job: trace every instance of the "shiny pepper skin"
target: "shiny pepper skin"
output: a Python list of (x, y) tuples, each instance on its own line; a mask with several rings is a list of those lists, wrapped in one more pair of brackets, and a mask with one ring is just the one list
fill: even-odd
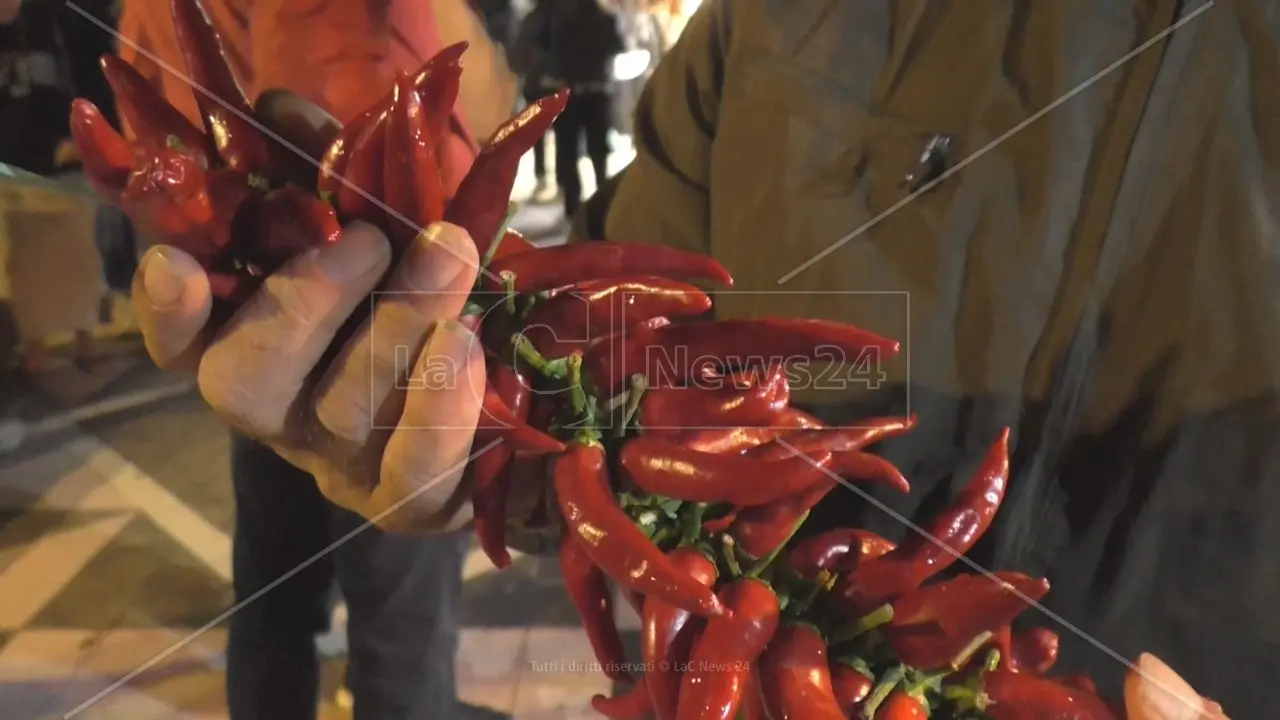
[(577, 537), (567, 533), (561, 539), (559, 550), (560, 563), (566, 589), (583, 624), (597, 659), (605, 675), (615, 682), (629, 683), (634, 680), (627, 668), (625, 653), (615, 620), (611, 593), (604, 573), (594, 563)]
[[(695, 634), (703, 627), (701, 621), (688, 612), (656, 598), (644, 598), (641, 613), (641, 657), (646, 669), (647, 686), (656, 720), (675, 720), (682, 674), (680, 669), (689, 659)], [(714, 585), (717, 575), (715, 564), (703, 553), (693, 548), (678, 548), (667, 555), (674, 566), (710, 588)]]
[(833, 690), (837, 704), (846, 718), (853, 718), (857, 707), (872, 693), (875, 681), (866, 674), (842, 662), (837, 661), (832, 663), (829, 668)]
[(917, 698), (902, 692), (894, 692), (886, 701), (877, 708), (875, 715), (875, 720), (926, 720), (929, 716), (929, 712)]
[(1004, 671), (984, 673), (982, 679), (985, 697), (990, 702), (983, 710), (991, 720), (1116, 720), (1116, 716), (1103, 700), (1091, 692), (1027, 674)]
[(677, 720), (733, 720), (742, 704), (744, 694), (750, 681), (751, 669), (776, 631), (779, 620), (779, 602), (773, 590), (759, 580), (743, 578), (726, 585), (719, 594), (728, 613), (709, 620), (690, 657), (690, 666), (681, 683)]
[(759, 674), (766, 711), (772, 720), (844, 720), (845, 716), (836, 698), (829, 670), (827, 648), (823, 638), (813, 626), (789, 623), (778, 629), (759, 661)]

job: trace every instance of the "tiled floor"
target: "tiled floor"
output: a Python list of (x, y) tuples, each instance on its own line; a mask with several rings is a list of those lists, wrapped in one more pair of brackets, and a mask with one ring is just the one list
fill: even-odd
[[(68, 367), (36, 380), (0, 381), (0, 417), (23, 416), (28, 436), (18, 449), (0, 457), (0, 719), (11, 720), (75, 717), (85, 720), (134, 720), (225, 717), (222, 666), (225, 632), (217, 621), (230, 606), (230, 535), (233, 514), (228, 474), (228, 434), (184, 381), (162, 375), (141, 358), (140, 347), (118, 346), (119, 359), (97, 377), (84, 378)], [(477, 717), (561, 720), (589, 717), (590, 698), (612, 686), (599, 674), (566, 671), (593, 656), (560, 586), (554, 560), (520, 556), (511, 570), (498, 574), (475, 548), (466, 560), (462, 649), (457, 659), (459, 694)], [(557, 204), (523, 207), (515, 225), (540, 242), (559, 242), (564, 228)], [(334, 633), (319, 642), (329, 660), (324, 673), (325, 698), (335, 696), (345, 649), (340, 608)], [(349, 718), (349, 713), (327, 700), (321, 718)], [(630, 645), (635, 643), (635, 618), (620, 602)], [(527, 196), (534, 185), (526, 167), (517, 187), (517, 197)], [(612, 163), (614, 171), (631, 159), (625, 145)], [(585, 185), (594, 185), (584, 167)]]

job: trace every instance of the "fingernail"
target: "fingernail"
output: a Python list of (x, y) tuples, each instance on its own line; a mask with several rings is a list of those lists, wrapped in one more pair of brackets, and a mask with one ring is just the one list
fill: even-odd
[(447, 230), (438, 223), (430, 226), (416, 237), (407, 259), (408, 284), (421, 290), (438, 291), (448, 289), (467, 267), (469, 259), (475, 255), (464, 233), (457, 230)]
[(167, 309), (176, 305), (181, 301), (185, 286), (184, 279), (179, 269), (163, 249), (155, 249), (147, 259), (143, 271), (143, 287), (149, 302), (157, 309)]
[(387, 241), (381, 232), (370, 226), (356, 223), (346, 229), (342, 238), (336, 243), (324, 246), (318, 250), (316, 261), (322, 273), (328, 278), (336, 283), (343, 283), (360, 278), (375, 270), (386, 261), (389, 251)]
[(1149, 709), (1149, 716), (1166, 720), (1196, 720), (1204, 716), (1205, 704), (1203, 698), (1183, 679), (1175, 671), (1154, 655), (1144, 654), (1139, 659), (1138, 668), (1143, 676), (1141, 695), (1142, 704)]

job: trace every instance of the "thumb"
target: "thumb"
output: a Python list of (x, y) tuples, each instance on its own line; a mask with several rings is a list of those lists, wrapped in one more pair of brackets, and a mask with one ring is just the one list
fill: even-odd
[(142, 259), (132, 285), (132, 300), (148, 352), (156, 364), (165, 369), (192, 370), (197, 366), (199, 355), (203, 351), (202, 332), (209, 318), (212, 301), (209, 280), (204, 271), (190, 255), (170, 246), (157, 246), (150, 249)]
[(1131, 669), (1126, 676), (1124, 688), (1125, 702), (1130, 720), (1228, 720), (1219, 705), (1200, 696), (1191, 686), (1166, 664), (1151, 654), (1144, 654), (1138, 659), (1136, 671)]

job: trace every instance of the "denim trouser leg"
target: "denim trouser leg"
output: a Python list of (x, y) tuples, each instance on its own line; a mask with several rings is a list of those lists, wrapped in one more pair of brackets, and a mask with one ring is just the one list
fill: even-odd
[(465, 539), (461, 534), (426, 538), (393, 536), (364, 525), (364, 520), (327, 502), (319, 493), (311, 477), (289, 465), (266, 448), (237, 436), (233, 441), (233, 478), (237, 503), (234, 548), (234, 579), (237, 604), (254, 598), (231, 617), (228, 650), (228, 700), (232, 720), (314, 720), (318, 696), (318, 658), (314, 640), (328, 625), (331, 591), (336, 577), (348, 606), (349, 655), (348, 686), (355, 698), (355, 720), (446, 720), (455, 714), (456, 696), (453, 669), (458, 640), (458, 610)]

